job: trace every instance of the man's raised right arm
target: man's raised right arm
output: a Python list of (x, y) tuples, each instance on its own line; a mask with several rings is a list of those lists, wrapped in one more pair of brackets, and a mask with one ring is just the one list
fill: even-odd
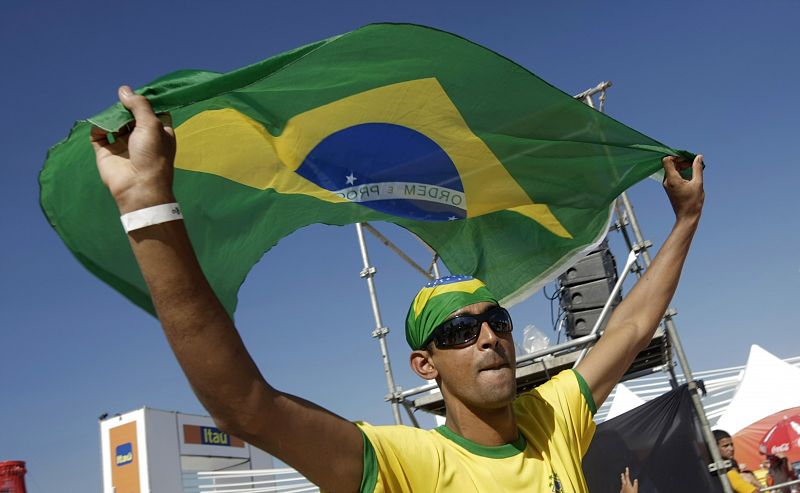
[[(134, 253), (147, 285), (167, 339), (195, 393), (220, 428), (270, 453), (293, 467), (316, 484), (328, 491), (358, 491), (363, 468), (363, 446), (361, 433), (354, 424), (312, 403), (276, 390), (265, 381), (246, 349), (234, 325), (208, 283), (200, 267), (182, 221), (171, 221), (131, 231), (128, 236)], [(147, 100), (124, 86), (119, 91), (121, 103), (133, 113), (135, 120), (134, 130), (110, 143), (101, 129), (92, 130), (92, 141), (101, 177), (116, 201), (121, 214), (175, 201), (172, 186), (175, 139), (171, 124), (165, 123), (154, 114)]]

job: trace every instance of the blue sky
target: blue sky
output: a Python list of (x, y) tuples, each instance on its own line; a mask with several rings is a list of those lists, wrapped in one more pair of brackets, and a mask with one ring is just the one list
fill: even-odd
[[(93, 115), (114, 102), (118, 84), (140, 85), (171, 71), (184, 68), (228, 71), (283, 51), (376, 21), (403, 21), (429, 25), (465, 36), (514, 60), (565, 91), (575, 94), (603, 80), (614, 81), (607, 102), (608, 114), (666, 144), (706, 154), (706, 210), (675, 301), (679, 330), (694, 370), (744, 364), (750, 344), (758, 343), (781, 358), (800, 354), (800, 338), (795, 308), (800, 290), (800, 240), (796, 201), (800, 179), (796, 150), (800, 99), (794, 93), (800, 72), (796, 27), (800, 6), (795, 1), (735, 2), (570, 2), (321, 2), (43, 2), (10, 0), (0, 6), (1, 107), (0, 134), (4, 155), (0, 216), (3, 233), (0, 260), (0, 374), (4, 380), (0, 408), (0, 460), (27, 460), (29, 492), (100, 490), (99, 415), (146, 407), (202, 413), (154, 320), (85, 271), (62, 244), (39, 210), (37, 176), (48, 148), (66, 136), (73, 121)], [(287, 237), (256, 266), (241, 291), (237, 323), (265, 377), (276, 387), (306, 397), (348, 418), (381, 423), (391, 422), (378, 344), (369, 336), (373, 323), (353, 227), (316, 226)], [(398, 383), (407, 389), (421, 383), (409, 371), (401, 326), (408, 302), (424, 280), (378, 243), (370, 240), (370, 252), (378, 271), (376, 282)], [(658, 182), (644, 181), (630, 192), (646, 236), (659, 246), (672, 225), (672, 212)], [(552, 336), (548, 304), (539, 293), (511, 310), (518, 328), (533, 323)], [(422, 262), (427, 257), (421, 245), (394, 226), (378, 226)]]

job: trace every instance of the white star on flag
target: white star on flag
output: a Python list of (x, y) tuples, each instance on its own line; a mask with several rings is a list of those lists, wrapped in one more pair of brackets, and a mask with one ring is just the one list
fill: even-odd
[(353, 174), (352, 171), (350, 174), (346, 176), (346, 184), (349, 185), (353, 185), (354, 183), (357, 179)]

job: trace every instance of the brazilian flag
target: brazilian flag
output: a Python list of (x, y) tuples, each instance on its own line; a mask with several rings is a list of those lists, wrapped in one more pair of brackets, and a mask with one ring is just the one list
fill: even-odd
[[(237, 292), (251, 267), (284, 236), (313, 223), (341, 225), (367, 221), (389, 221), (412, 232), (437, 251), (450, 272), (477, 276), (507, 305), (530, 294), (604, 236), (610, 217), (610, 203), (626, 188), (659, 170), (661, 157), (678, 152), (588, 107), (506, 58), (458, 36), (417, 25), (377, 24), (286, 52), (227, 74), (182, 70), (165, 76), (137, 90), (150, 100), (156, 112), (171, 112), (177, 137), (175, 192), (184, 212), (187, 227), (206, 275), (228, 312), (234, 313)], [(142, 308), (154, 311), (110, 194), (101, 183), (88, 137), (92, 124), (113, 133), (133, 118), (119, 103), (96, 116), (75, 123), (68, 138), (51, 148), (40, 176), (41, 206), (59, 236), (84, 266)]]

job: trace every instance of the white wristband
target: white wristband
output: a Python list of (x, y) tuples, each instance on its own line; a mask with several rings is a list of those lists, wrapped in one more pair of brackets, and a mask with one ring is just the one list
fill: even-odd
[(183, 217), (178, 203), (167, 203), (145, 208), (130, 212), (125, 214), (120, 217), (123, 227), (126, 233), (149, 226), (159, 224), (170, 221), (183, 219)]

